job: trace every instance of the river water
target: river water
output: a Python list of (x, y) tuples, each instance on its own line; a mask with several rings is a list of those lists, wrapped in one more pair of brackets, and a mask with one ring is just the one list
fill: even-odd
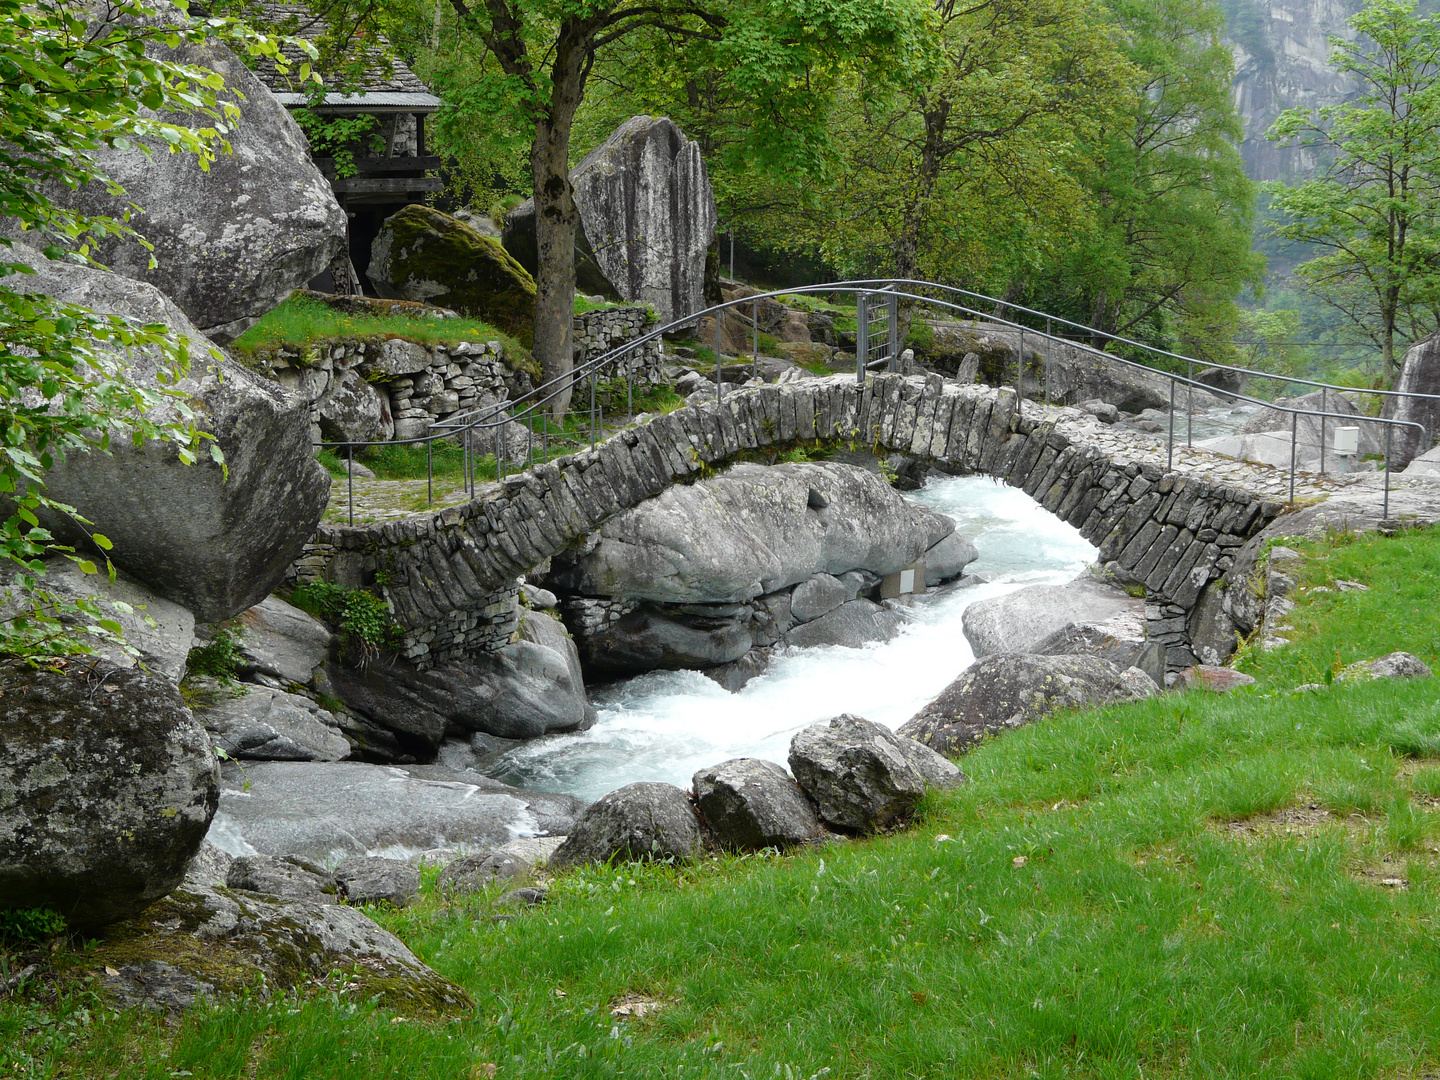
[(565, 792), (592, 799), (625, 784), (644, 780), (665, 781), (687, 789), (694, 771), (733, 757), (756, 756), (784, 763), (792, 734), (809, 724), (847, 711), (895, 728), (907, 720), (975, 660), (960, 623), (968, 604), (1036, 583), (1064, 583), (1093, 561), (1097, 552), (1077, 531), (1040, 507), (1024, 493), (980, 476), (936, 480), (911, 496), (956, 520), (959, 531), (973, 539), (980, 557), (966, 572), (989, 577), (988, 583), (951, 585), (916, 599), (902, 632), (892, 641), (856, 650), (837, 647), (792, 650), (740, 691), (732, 694), (697, 671), (654, 672), (596, 690), (592, 696), (600, 717), (590, 731), (535, 739), (507, 753), (490, 772), (494, 777), (529, 788)]

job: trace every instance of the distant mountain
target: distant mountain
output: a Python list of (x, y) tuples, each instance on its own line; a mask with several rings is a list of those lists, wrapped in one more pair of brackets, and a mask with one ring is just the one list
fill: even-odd
[(1227, 39), (1234, 51), (1236, 72), (1232, 88), (1233, 99), (1245, 122), (1242, 150), (1248, 173), (1253, 179), (1291, 181), (1308, 177), (1318, 164), (1312, 153), (1269, 141), (1265, 134), (1281, 112), (1294, 107), (1314, 108), (1343, 101), (1356, 90), (1351, 81), (1329, 65), (1330, 36), (1355, 37), (1345, 21), (1363, 7), (1363, 0), (1218, 0), (1227, 17)]

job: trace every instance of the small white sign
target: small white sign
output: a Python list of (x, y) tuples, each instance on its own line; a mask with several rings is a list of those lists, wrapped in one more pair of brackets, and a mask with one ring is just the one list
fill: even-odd
[(909, 594), (914, 592), (915, 576), (915, 572), (912, 568), (900, 571), (900, 583), (899, 590), (901, 594)]

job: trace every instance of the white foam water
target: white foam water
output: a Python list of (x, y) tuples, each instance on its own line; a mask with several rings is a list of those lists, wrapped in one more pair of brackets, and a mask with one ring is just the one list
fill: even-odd
[(859, 649), (828, 647), (790, 650), (737, 693), (730, 693), (697, 671), (653, 672), (597, 690), (593, 696), (600, 718), (589, 731), (538, 738), (508, 752), (490, 773), (497, 778), (534, 789), (568, 792), (591, 800), (626, 783), (656, 779), (688, 788), (694, 771), (733, 757), (755, 756), (784, 763), (792, 734), (808, 724), (848, 711), (894, 728), (905, 722), (975, 660), (961, 627), (963, 612), (971, 603), (1038, 583), (1058, 584), (1072, 579), (1094, 560), (1097, 550), (1072, 529), (1020, 491), (981, 477), (936, 479), (912, 497), (956, 519), (959, 532), (973, 539), (980, 557), (966, 572), (990, 577), (988, 583), (952, 585), (915, 599), (901, 633), (892, 641)]

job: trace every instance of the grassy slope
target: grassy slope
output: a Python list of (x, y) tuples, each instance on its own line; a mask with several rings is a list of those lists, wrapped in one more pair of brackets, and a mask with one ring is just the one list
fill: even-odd
[[(39, 1009), (49, 1026), (25, 1028), (26, 1006), (0, 1004), (0, 1075), (8, 1052), (15, 1075), (349, 1077), (479, 1076), (538, 1077), (837, 1077), (1421, 1077), (1440, 1061), (1440, 953), (1435, 934), (1439, 773), (1390, 749), (1424, 750), (1440, 737), (1440, 683), (1354, 683), (1296, 696), (1285, 691), (1332, 665), (1405, 647), (1435, 664), (1440, 643), (1440, 606), (1432, 602), (1440, 533), (1317, 547), (1309, 585), (1340, 577), (1370, 582), (1370, 592), (1304, 595), (1293, 622), (1310, 636), (1288, 649), (1244, 658), (1261, 683), (1251, 694), (1175, 696), (1057, 719), (985, 744), (962, 763), (972, 783), (929, 804), (924, 821), (905, 834), (782, 858), (713, 861), (692, 869), (590, 870), (560, 879), (546, 908), (509, 922), (490, 922), (487, 897), (445, 907), (432, 892), (417, 907), (381, 917), (426, 960), (476, 994), (475, 1016), (443, 1027), (400, 1022), (355, 1002), (229, 1006), (165, 1027), (145, 1017), (92, 1015), (68, 1051), (64, 1010)], [(631, 992), (670, 1002), (645, 1019), (615, 1020), (610, 1005)], [(61, 1064), (56, 1072), (16, 1068), (24, 1047)], [(1298, 806), (1291, 836), (1276, 809)]]

